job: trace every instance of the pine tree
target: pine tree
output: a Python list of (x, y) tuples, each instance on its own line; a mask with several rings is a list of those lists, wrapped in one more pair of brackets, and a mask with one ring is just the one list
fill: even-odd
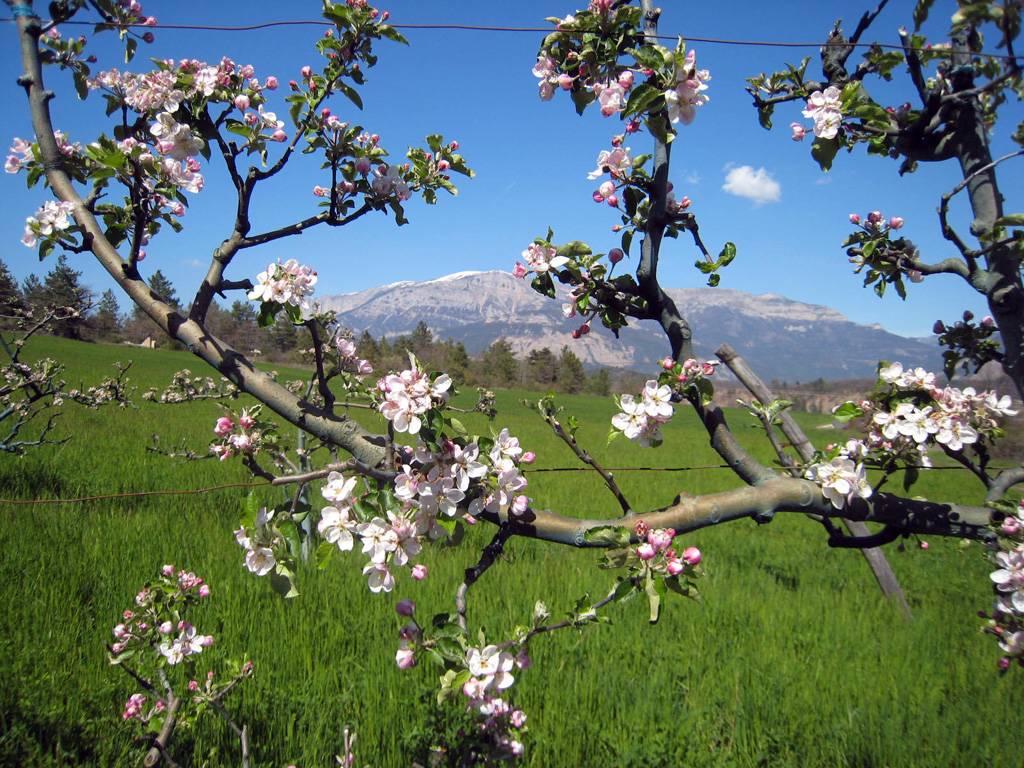
[(600, 396), (609, 396), (611, 393), (611, 378), (607, 368), (601, 368), (588, 379), (586, 388), (590, 393)]
[(492, 382), (497, 386), (510, 386), (519, 382), (519, 367), (511, 343), (503, 337), (493, 342), (484, 353), (482, 364), (482, 372), (485, 380)]
[(72, 269), (68, 264), (65, 256), (61, 254), (54, 268), (46, 275), (43, 285), (42, 295), (45, 304), (67, 314), (69, 310), (78, 314), (55, 321), (53, 331), (56, 335), (72, 339), (80, 339), (86, 323), (86, 314), (91, 304), (91, 291), (79, 283), (81, 273)]
[(584, 389), (587, 379), (585, 370), (581, 361), (567, 346), (563, 346), (558, 364), (557, 381), (559, 391), (567, 393), (579, 393)]
[(0, 259), (0, 323), (10, 323), (9, 318), (16, 318), (26, 307), (23, 295), (16, 281), (4, 262)]
[(533, 350), (528, 354), (527, 363), (528, 375), (531, 380), (543, 388), (552, 388), (555, 384), (559, 377), (559, 367), (558, 362), (549, 347), (538, 350)]
[(91, 319), (90, 323), (102, 339), (109, 340), (120, 335), (123, 331), (123, 320), (117, 300), (113, 291), (108, 288), (102, 295), (97, 307), (97, 312)]
[[(181, 306), (175, 290), (169, 279), (158, 269), (149, 279), (149, 285), (152, 292), (156, 297), (176, 310), (181, 310)], [(137, 317), (145, 315), (140, 308), (136, 306), (133, 313)]]

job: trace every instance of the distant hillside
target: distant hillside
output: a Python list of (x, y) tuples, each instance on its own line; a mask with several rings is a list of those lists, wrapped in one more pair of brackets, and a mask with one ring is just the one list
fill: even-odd
[[(411, 332), (419, 321), (425, 322), (437, 336), (463, 342), (471, 354), (479, 353), (500, 337), (508, 338), (519, 355), (547, 346), (556, 352), (565, 344), (588, 366), (614, 366), (649, 371), (670, 351), (658, 325), (649, 320), (621, 330), (619, 341), (596, 323), (592, 334), (575, 341), (569, 335), (580, 321), (564, 319), (560, 310), (567, 290), (561, 285), (559, 300), (550, 300), (531, 290), (529, 283), (502, 271), (485, 272), (462, 272), (422, 283), (400, 282), (355, 293), (321, 297), (322, 306), (338, 311), (339, 320), (359, 334), (366, 329), (375, 337), (393, 337)], [(763, 379), (793, 382), (873, 377), (878, 359), (894, 360), (941, 370), (941, 355), (935, 343), (893, 335), (879, 326), (857, 325), (829, 307), (799, 303), (774, 294), (756, 295), (725, 288), (694, 288), (668, 291), (692, 326), (697, 355), (710, 360), (719, 344), (729, 343)]]

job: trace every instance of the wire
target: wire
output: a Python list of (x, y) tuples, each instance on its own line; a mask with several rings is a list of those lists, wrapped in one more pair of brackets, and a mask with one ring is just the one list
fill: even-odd
[[(895, 44), (834, 42), (793, 42), (741, 40), (687, 36), (659, 35), (657, 39), (676, 40), (682, 37), (686, 42), (738, 46), (794, 48), (824, 48), (836, 46), (847, 46), (857, 48), (868, 48), (873, 47), (890, 50), (917, 51), (922, 49)], [(324, 20), (284, 20), (241, 26), (227, 26), (168, 24), (145, 25), (141, 24), (122, 24), (115, 27), (175, 30), (238, 32), (254, 31), (273, 27), (306, 25), (335, 26)], [(553, 28), (515, 27), (506, 27), (448, 24), (391, 24), (393, 28), (401, 30), (441, 30), (547, 34), (553, 32)], [(94, 22), (68, 20), (63, 25), (94, 26)], [(1004, 54), (983, 54), (991, 58), (1012, 60), (1017, 57)], [(13, 22), (14, 18), (5, 18), (0, 21)], [(942, 49), (930, 49), (940, 53)]]

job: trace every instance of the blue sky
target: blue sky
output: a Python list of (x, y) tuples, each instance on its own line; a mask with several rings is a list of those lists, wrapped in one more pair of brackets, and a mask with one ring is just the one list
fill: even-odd
[[(295, 257), (319, 270), (318, 294), (348, 293), (399, 280), (427, 280), (462, 270), (510, 269), (526, 245), (552, 227), (557, 241), (584, 240), (602, 253), (617, 245), (615, 211), (590, 199), (597, 184), (586, 177), (621, 124), (592, 111), (579, 118), (564, 94), (542, 103), (531, 72), (542, 33), (403, 29), (411, 45), (380, 44), (380, 65), (369, 72), (362, 113), (339, 99), (335, 113), (376, 133), (395, 158), (433, 132), (458, 141), (477, 178), (457, 178), (459, 197), (443, 195), (435, 207), (410, 201), (407, 226), (399, 228), (380, 215), (367, 217), (344, 229), (320, 229), (239, 255), (229, 278), (254, 277), (270, 261)], [(847, 215), (877, 209), (906, 219), (905, 233), (935, 262), (953, 253), (938, 231), (938, 197), (958, 182), (956, 166), (929, 167), (900, 180), (895, 161), (842, 154), (827, 175), (811, 160), (809, 142), (793, 143), (786, 125), (802, 118), (797, 105), (777, 111), (774, 132), (760, 129), (743, 79), (817, 53), (817, 48), (784, 49), (694, 42), (699, 66), (711, 70), (710, 99), (674, 144), (672, 178), (678, 195), (691, 197), (706, 246), (716, 254), (727, 240), (738, 244), (738, 259), (723, 275), (722, 285), (754, 293), (772, 293), (836, 309), (853, 320), (913, 336), (929, 335), (935, 319), (955, 320), (965, 308), (986, 315), (985, 303), (958, 278), (937, 275), (909, 288), (910, 297), (877, 299), (851, 270), (840, 244), (851, 229)], [(820, 42), (841, 15), (848, 30), (877, 2), (722, 0), (714, 3), (665, 3), (660, 32), (667, 35), (788, 42)], [(148, 57), (217, 60), (224, 55), (286, 82), (316, 58), (313, 46), (323, 28), (294, 26), (247, 32), (156, 30), (157, 43), (142, 48), (132, 68), (142, 68)], [(212, 250), (229, 234), (233, 213), (227, 181), (212, 161), (205, 166), (206, 188), (192, 199), (181, 236), (168, 231), (150, 245), (143, 271), (161, 269), (186, 299), (204, 274)], [(381, 5), (395, 25), (448, 24), (546, 28), (543, 18), (570, 14), (581, 0), (524, 0), (509, 2), (395, 0)], [(287, 19), (318, 19), (320, 3), (247, 2), (242, 19), (233, 14), (236, 4), (149, 1), (143, 7), (165, 24), (240, 25)], [(47, 198), (44, 190), (25, 191), (24, 175), (0, 174), (0, 255), (19, 279), (51, 269), (19, 242), (25, 219)], [(326, 182), (311, 162), (296, 166), (257, 193), (255, 210), (266, 230), (307, 216), (316, 209), (311, 187)], [(0, 81), (6, 109), (0, 111), (0, 135), (6, 140), (31, 133), (24, 97), (15, 82), (19, 69), (13, 28), (0, 24)], [(50, 79), (49, 86), (61, 94), (52, 104), (55, 125), (82, 142), (99, 132), (102, 103), (96, 98), (80, 104), (60, 80)], [(680, 288), (705, 284), (692, 263), (699, 257), (691, 241), (682, 239), (665, 247), (661, 275), (665, 287)], [(873, 27), (872, 40), (898, 44), (897, 28), (910, 23), (911, 1), (891, 3)], [(993, 140), (996, 157), (1014, 149), (1007, 137), (1023, 116), (1019, 102), (1006, 108)], [(70, 256), (97, 295), (115, 284), (88, 256)], [(1001, 176), (1008, 211), (1021, 210), (1020, 171), (1010, 162)], [(108, 37), (94, 42), (101, 68), (124, 67)], [(956, 3), (939, 0), (932, 12), (931, 35), (943, 32)], [(966, 233), (966, 199), (960, 194), (955, 218)], [(894, 105), (912, 98), (892, 86), (884, 93)], [(650, 150), (642, 138), (633, 137), (633, 154)], [(269, 106), (285, 113), (282, 88)]]

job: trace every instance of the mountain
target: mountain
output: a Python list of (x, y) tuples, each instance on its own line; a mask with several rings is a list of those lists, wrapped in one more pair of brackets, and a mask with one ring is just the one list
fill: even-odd
[[(508, 339), (519, 355), (547, 346), (557, 353), (565, 344), (588, 366), (624, 367), (649, 372), (669, 351), (667, 341), (653, 320), (633, 324), (622, 330), (618, 341), (597, 322), (590, 334), (576, 341), (569, 335), (582, 321), (563, 317), (561, 310), (568, 288), (559, 285), (559, 300), (551, 300), (532, 291), (528, 282), (503, 271), (462, 272), (422, 283), (400, 282), (355, 293), (321, 297), (321, 306), (337, 311), (339, 322), (359, 334), (366, 329), (375, 337), (386, 336), (392, 339), (411, 332), (421, 320), (439, 337), (463, 342), (471, 354), (478, 354), (501, 336)], [(728, 342), (764, 380), (791, 381), (833, 380), (873, 376), (880, 358), (941, 371), (941, 352), (932, 341), (895, 336), (879, 326), (857, 325), (829, 307), (800, 303), (775, 294), (756, 295), (727, 288), (692, 288), (667, 290), (692, 327), (696, 353), (700, 359), (714, 359), (714, 349)]]

